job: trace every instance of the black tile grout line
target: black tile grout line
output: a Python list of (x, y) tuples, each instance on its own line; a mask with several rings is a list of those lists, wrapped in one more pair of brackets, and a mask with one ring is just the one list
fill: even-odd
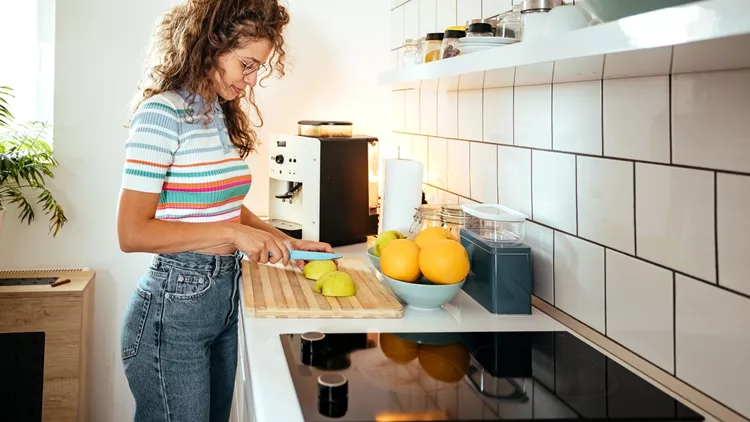
[(607, 314), (608, 316), (607, 307), (608, 303), (607, 296), (607, 248), (603, 248), (603, 268), (604, 272), (603, 276), (604, 296), (604, 335), (607, 336), (608, 330), (608, 319)]
[(555, 66), (555, 62), (553, 62), (552, 75), (552, 82), (550, 85), (550, 145), (550, 149), (554, 150), (554, 114), (555, 116), (554, 109), (554, 82)]
[(417, 0), (403, 0), (396, 6), (391, 8), (390, 11), (393, 11), (398, 8), (403, 6), (412, 1), (419, 1)]
[(714, 192), (713, 202), (714, 208), (713, 207), (714, 217), (714, 243), (715, 251), (716, 283), (718, 285), (720, 285), (720, 274), (719, 261), (718, 220), (718, 173), (714, 171), (714, 184), (713, 188)]
[(672, 110), (673, 106), (672, 95), (672, 76), (671, 73), (668, 77), (668, 117), (669, 139), (669, 160), (670, 164), (674, 165), (673, 152), (673, 123)]
[(632, 162), (632, 169), (633, 191), (633, 229), (634, 255), (638, 256), (637, 255), (637, 191), (636, 184), (637, 186), (636, 168), (636, 164)]
[(604, 107), (604, 80), (602, 80), (600, 87), (600, 101), (601, 133), (601, 141), (602, 145), (601, 152), (603, 157), (605, 154), (605, 141), (604, 136), (605, 132), (604, 125), (604, 114), (605, 116)]
[(533, 173), (534, 175), (533, 166), (533, 160), (534, 152), (532, 149), (530, 152), (529, 150), (530, 164), (530, 198), (531, 203), (530, 205), (531, 217), (533, 220), (534, 216), (534, 182), (533, 184), (534, 180)]
[[(503, 144), (495, 142), (487, 142), (449, 137), (435, 136), (439, 138), (469, 142), (487, 143), (509, 147), (533, 150), (586, 157), (592, 158), (605, 159), (628, 162), (686, 169), (702, 171), (715, 172), (721, 174), (726, 174), (742, 176), (750, 176), (750, 172), (745, 172), (730, 170), (710, 168), (688, 165), (672, 163), (667, 163), (618, 157), (566, 151), (516, 145), (507, 144)], [(410, 135), (429, 136), (429, 135), (411, 133), (401, 131), (391, 131)]]
[(556, 261), (555, 257), (556, 251), (555, 231), (552, 229), (552, 277), (553, 289), (552, 296), (553, 294), (552, 302), (553, 300), (552, 306), (556, 306), (556, 276), (555, 265)]
[(672, 313), (673, 321), (673, 375), (677, 378), (677, 350), (676, 337), (677, 333), (676, 316), (676, 297), (677, 293), (676, 284), (676, 273), (672, 272), (673, 278), (672, 282), (673, 296), (672, 300), (673, 310), (673, 315)]
[(574, 161), (575, 193), (575, 200), (576, 206), (575, 204), (576, 224), (576, 235), (580, 234), (579, 233), (579, 207), (578, 202), (579, 204), (578, 189), (578, 156), (575, 156)]

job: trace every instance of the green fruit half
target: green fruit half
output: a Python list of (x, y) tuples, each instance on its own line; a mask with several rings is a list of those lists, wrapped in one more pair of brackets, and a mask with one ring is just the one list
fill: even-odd
[(325, 296), (341, 297), (352, 296), (356, 295), (356, 286), (351, 276), (345, 272), (337, 271), (333, 271), (322, 276), (316, 283), (316, 290), (319, 283), (321, 286), (321, 293)]
[(332, 261), (329, 260), (325, 261), (310, 261), (304, 266), (303, 271), (304, 276), (308, 279), (314, 280), (318, 280), (323, 275), (332, 271), (336, 271), (337, 269), (336, 264)]
[(374, 247), (374, 256), (380, 257), (383, 250), (387, 244), (393, 240), (399, 239), (403, 239), (406, 237), (399, 232), (395, 230), (390, 230), (383, 232), (377, 236)]

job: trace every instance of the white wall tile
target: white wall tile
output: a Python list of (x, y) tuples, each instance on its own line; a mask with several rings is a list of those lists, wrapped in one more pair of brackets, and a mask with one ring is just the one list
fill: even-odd
[(403, 45), (404, 37), (404, 7), (402, 6), (391, 11), (391, 40), (390, 44), (392, 49), (398, 48)]
[(555, 306), (597, 330), (604, 333), (605, 329), (604, 248), (577, 238), (555, 231), (554, 258)]
[(573, 234), (577, 233), (576, 210), (576, 159), (575, 155), (540, 151), (532, 151), (532, 185), (533, 219), (542, 223)]
[(532, 151), (528, 149), (498, 146), (498, 203), (522, 213), (530, 217), (532, 212), (531, 203), (531, 157)]
[(485, 141), (495, 143), (513, 145), (513, 101), (513, 87), (504, 88), (485, 89), (483, 96), (483, 137)]
[(429, 140), (428, 154), (429, 158), (429, 172), (428, 183), (434, 186), (447, 189), (447, 141), (442, 138), (431, 138)]
[(438, 192), (440, 204), (458, 204), (459, 202), (459, 197), (455, 195), (445, 191), (439, 190)]
[(457, 0), (436, 0), (437, 14), (437, 25), (436, 32), (444, 32), (447, 27), (456, 25), (457, 19)]
[(672, 62), (672, 46), (667, 47), (660, 47), (637, 51), (609, 54), (606, 56), (604, 68), (604, 79), (638, 77), (642, 76), (669, 75)]
[(399, 69), (399, 65), (398, 60), (399, 56), (397, 51), (391, 51), (390, 56), (391, 61), (390, 64), (390, 70)]
[(750, 177), (725, 174), (718, 174), (717, 187), (718, 243), (719, 273), (719, 284), (732, 289), (750, 295), (750, 261), (748, 251), (748, 240), (750, 236)]
[(469, 151), (469, 142), (451, 140), (447, 140), (447, 158), (448, 180), (448, 190), (457, 194), (467, 197), (471, 197), (470, 192), (469, 163), (470, 158)]
[(578, 234), (583, 237), (599, 243), (631, 254), (635, 254), (634, 199), (634, 163), (616, 160), (584, 157), (578, 157), (577, 169), (578, 173)]
[(439, 204), (440, 202), (439, 194), (438, 189), (435, 188), (431, 186), (426, 186), (426, 184), (422, 189), (425, 194), (425, 198), (429, 205), (430, 204)]
[(604, 81), (603, 108), (604, 155), (648, 161), (669, 163), (670, 156), (669, 121), (669, 75), (637, 78), (608, 80)]
[(677, 163), (718, 169), (750, 172), (750, 143), (747, 138), (750, 131), (750, 120), (747, 115), (750, 108), (750, 69), (735, 71), (673, 75), (672, 93), (673, 127), (673, 162)]
[(470, 145), (470, 176), (471, 198), (484, 203), (492, 204), (497, 203), (498, 186), (497, 149), (495, 145), (472, 142)]
[(602, 155), (602, 120), (601, 81), (591, 81), (587, 82), (581, 82), (558, 84), (553, 85), (553, 125), (552, 145), (555, 150), (568, 151), (596, 155)]
[(459, 75), (459, 83), (458, 90), (482, 90), (484, 85), (484, 72), (473, 72)]
[(461, 197), (458, 198), (458, 203), (461, 204), (475, 204), (479, 203), (479, 202), (469, 199)]
[(411, 135), (405, 134), (396, 133), (394, 136), (396, 150), (395, 153), (395, 157), (399, 158), (408, 159), (412, 159), (412, 139)]
[(458, 78), (448, 78), (440, 79), (438, 90), (438, 135), (442, 137), (454, 138), (458, 138), (458, 92), (452, 89), (454, 80), (457, 89)]
[(555, 61), (553, 76), (553, 83), (561, 83), (587, 81), (598, 81), (602, 79), (604, 60), (604, 55), (591, 56)]
[(514, 80), (515, 86), (522, 86), (533, 85), (548, 84), (552, 84), (554, 64), (552, 61), (548, 63), (545, 63), (526, 65), (516, 67), (515, 82)]
[(547, 149), (552, 149), (552, 100), (551, 85), (515, 87), (514, 112), (514, 139), (515, 145)]
[(672, 70), (673, 74), (749, 68), (750, 64), (750, 35), (737, 36), (675, 46)]
[(406, 99), (405, 91), (399, 90), (401, 91), (392, 91), (391, 94), (392, 105), (391, 112), (391, 129), (398, 131), (405, 131), (405, 97)]
[(512, 6), (512, 0), (482, 0), (482, 12), (483, 18), (487, 18), (492, 17), (507, 11), (511, 10)]
[(514, 86), (515, 76), (515, 68), (502, 68), (500, 69), (496, 69), (485, 71), (484, 84), (484, 89), (510, 87)]
[(419, 0), (419, 36), (422, 37), (429, 33), (437, 32), (436, 29), (437, 11), (436, 4), (436, 0)]
[(673, 273), (661, 268), (611, 250), (606, 250), (606, 289), (607, 335), (670, 373), (674, 373), (673, 312)]
[(482, 0), (459, 0), (457, 3), (457, 24), (461, 25), (465, 25), (468, 20), (474, 19), (478, 19), (482, 17)]
[(531, 248), (533, 263), (534, 278), (533, 279), (533, 294), (549, 303), (554, 304), (553, 265), (553, 251), (554, 231), (546, 227), (530, 222), (526, 222), (526, 230), (525, 241)]
[(405, 90), (405, 131), (412, 133), (420, 133), (420, 89)]
[(403, 6), (404, 8), (404, 39), (415, 39), (420, 37), (419, 30), (419, 2), (416, 0), (411, 0)]
[(657, 165), (636, 163), (636, 225), (637, 255), (646, 259), (712, 282), (716, 282), (714, 216), (714, 176), (712, 172)]
[(677, 274), (676, 285), (676, 370), (677, 377), (687, 382), (742, 414), (750, 416), (750, 401), (747, 396), (750, 391), (750, 366), (747, 361), (750, 354), (750, 330), (747, 325), (750, 320), (750, 300), (689, 278)]
[(420, 90), (420, 133), (426, 135), (437, 136), (438, 114), (438, 80), (436, 79), (422, 81), (422, 86)]
[(482, 140), (483, 122), (483, 90), (474, 90), (470, 91), (458, 91), (458, 138), (462, 139), (480, 141)]
[(412, 139), (412, 144), (411, 159), (422, 162), (424, 171), (423, 180), (428, 182), (429, 178), (429, 138), (425, 136), (419, 136), (415, 135), (411, 137)]

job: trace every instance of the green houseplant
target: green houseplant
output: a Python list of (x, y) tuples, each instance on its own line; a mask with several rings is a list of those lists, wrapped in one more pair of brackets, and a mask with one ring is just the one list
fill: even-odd
[(49, 231), (54, 238), (63, 227), (67, 220), (63, 209), (46, 186), (46, 178), (54, 178), (54, 170), (58, 165), (52, 154), (52, 149), (46, 140), (48, 125), (40, 122), (33, 122), (23, 125), (16, 125), (8, 108), (7, 99), (12, 96), (10, 87), (0, 87), (0, 230), (3, 222), (6, 206), (13, 205), (18, 208), (20, 221), (30, 224), (35, 220), (35, 210), (27, 196), (32, 194), (36, 195), (36, 202), (49, 217)]

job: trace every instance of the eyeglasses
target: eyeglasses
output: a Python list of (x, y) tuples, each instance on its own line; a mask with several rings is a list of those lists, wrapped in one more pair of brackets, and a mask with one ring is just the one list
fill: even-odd
[(248, 63), (243, 60), (233, 49), (229, 49), (240, 61), (244, 65), (243, 74), (245, 77), (257, 71), (258, 76), (262, 76), (268, 71), (268, 67), (266, 64), (253, 61), (252, 63)]

